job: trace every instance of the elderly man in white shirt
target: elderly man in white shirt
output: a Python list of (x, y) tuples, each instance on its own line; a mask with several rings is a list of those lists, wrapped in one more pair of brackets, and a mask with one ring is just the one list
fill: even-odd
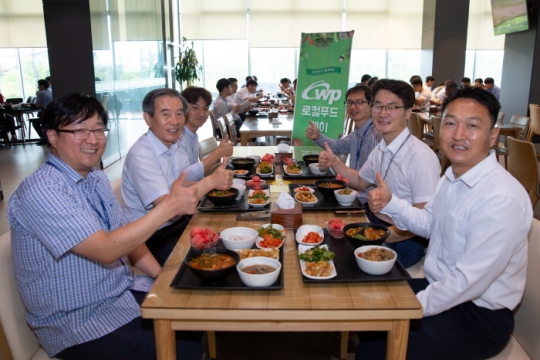
[[(434, 198), (422, 209), (412, 208), (410, 204), (393, 195), (378, 173), (379, 187), (370, 193), (369, 202), (371, 211), (391, 216), (397, 226), (431, 238), (425, 261), (425, 279), (414, 279), (409, 282), (423, 307), (424, 318), (411, 325), (407, 355), (407, 359), (484, 359), (493, 357), (503, 349), (509, 340), (514, 325), (513, 312), (520, 302), (525, 288), (527, 261), (527, 237), (533, 214), (530, 200), (522, 185), (499, 164), (491, 146), (497, 141), (499, 132), (495, 125), (500, 105), (494, 96), (480, 89), (468, 88), (457, 91), (444, 105), (440, 137), (441, 149), (453, 164), (439, 181)], [(373, 359), (384, 358), (384, 341), (372, 339), (361, 341), (357, 349), (356, 359)]]

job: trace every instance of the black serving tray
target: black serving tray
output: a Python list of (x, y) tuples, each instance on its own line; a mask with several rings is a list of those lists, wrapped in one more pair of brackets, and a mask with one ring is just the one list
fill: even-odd
[(309, 168), (308, 164), (302, 161), (298, 161), (296, 164), (300, 166), (302, 170), (302, 174), (298, 175), (290, 175), (285, 172), (284, 168), (285, 164), (283, 162), (281, 163), (282, 169), (282, 175), (283, 179), (301, 179), (299, 180), (308, 179), (328, 179), (335, 178), (336, 174), (332, 168), (330, 168), (326, 175), (318, 175), (312, 174)]
[(322, 194), (318, 191), (314, 183), (302, 183), (298, 184), (289, 184), (289, 191), (292, 197), (295, 198), (295, 194), (294, 189), (298, 187), (308, 186), (315, 189), (314, 195), (319, 199), (316, 205), (310, 206), (304, 206), (302, 211), (325, 211), (348, 210), (365, 210), (365, 206), (357, 200), (356, 198), (351, 206), (341, 206), (338, 201), (334, 198), (324, 198)]
[[(408, 272), (397, 259), (394, 266), (389, 273), (381, 275), (373, 275), (363, 272), (359, 267), (355, 259), (354, 252), (355, 248), (345, 237), (338, 239), (331, 237), (325, 228), (323, 229), (325, 236), (321, 245), (327, 245), (330, 251), (334, 252), (335, 256), (333, 260), (337, 274), (334, 278), (317, 280), (308, 278), (302, 275), (302, 279), (304, 283), (342, 283), (361, 282), (394, 281), (406, 280), (411, 278)], [(296, 228), (294, 231), (296, 237)]]
[[(248, 203), (248, 194), (250, 189), (246, 188), (243, 198), (238, 200), (234, 200), (230, 203), (224, 206), (215, 206), (205, 195), (201, 200), (199, 205), (198, 210), (202, 212), (239, 212), (254, 211), (269, 210), (272, 202), (265, 206), (261, 207), (254, 207)], [(269, 185), (262, 185), (260, 190), (269, 190)]]
[[(283, 288), (284, 281), (283, 280), (284, 269), (283, 252), (283, 246), (279, 250), (279, 260), (282, 266), (280, 274), (277, 280), (273, 285), (265, 287), (249, 287), (244, 285), (237, 273), (236, 269), (228, 274), (225, 278), (212, 282), (202, 279), (193, 273), (184, 261), (193, 257), (196, 252), (193, 248), (190, 248), (180, 268), (169, 286), (179, 289), (215, 290), (279, 290)], [(218, 248), (224, 248), (220, 239), (218, 243)]]

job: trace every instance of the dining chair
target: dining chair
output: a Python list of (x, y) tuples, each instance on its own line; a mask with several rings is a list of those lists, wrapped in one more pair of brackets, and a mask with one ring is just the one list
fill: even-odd
[(17, 104), (23, 103), (23, 98), (10, 98), (5, 100), (6, 103)]
[(222, 135), (216, 118), (212, 110), (209, 110), (209, 120), (211, 121), (213, 132), (213, 136), (218, 138), (222, 138)]
[(203, 140), (199, 142), (199, 158), (201, 161), (205, 158), (213, 151), (218, 148), (218, 143), (214, 137), (210, 137), (210, 138)]
[(535, 207), (540, 197), (538, 189), (539, 180), (538, 171), (538, 163), (535, 149), (533, 144), (530, 142), (519, 140), (512, 137), (507, 137), (508, 151), (508, 165), (507, 169), (524, 187), (530, 197), (533, 208)]
[(505, 113), (499, 111), (497, 119), (497, 124), (499, 125), (503, 125), (504, 123)]
[(39, 344), (37, 338), (26, 322), (26, 311), (19, 293), (15, 276), (14, 271), (11, 253), (11, 233), (9, 232), (0, 237), (0, 287), (2, 290), (0, 293), (0, 352), (3, 360), (13, 359), (20, 360), (45, 360), (49, 357), (44, 350)]
[[(442, 119), (441, 116), (431, 116), (433, 131), (434, 136), (433, 139), (432, 148), (435, 152), (435, 153), (439, 155), (441, 154), (440, 149), (440, 131), (441, 123)], [(440, 157), (440, 159), (442, 159), (442, 155)]]
[(416, 137), (420, 140), (422, 140), (422, 133), (416, 113), (411, 113), (411, 114), (408, 120), (407, 127), (408, 127), (411, 134)]
[(532, 142), (533, 139), (535, 135), (540, 135), (540, 107), (534, 104), (530, 104), (529, 106), (530, 114), (530, 123), (528, 133), (526, 139), (526, 141)]
[(240, 140), (237, 133), (236, 126), (232, 113), (228, 113), (230, 114), (225, 114), (223, 117), (226, 121), (227, 130), (229, 135), (229, 141), (234, 142), (232, 143), (236, 146), (239, 142)]
[(519, 127), (523, 128), (522, 129), (520, 133), (519, 139), (521, 140), (525, 140), (528, 132), (531, 119), (529, 117), (518, 115), (513, 115), (509, 123), (509, 125)]
[(528, 255), (527, 274), (524, 292), (522, 300), (519, 306), (514, 312), (515, 325), (511, 338), (508, 344), (502, 352), (489, 360), (510, 360), (533, 359), (540, 359), (540, 282), (537, 281), (537, 277), (540, 272), (540, 221), (533, 218), (528, 237)]
[(219, 129), (221, 133), (222, 138), (227, 134), (228, 134), (227, 120), (223, 117), (219, 117), (218, 119), (217, 117), (217, 122)]

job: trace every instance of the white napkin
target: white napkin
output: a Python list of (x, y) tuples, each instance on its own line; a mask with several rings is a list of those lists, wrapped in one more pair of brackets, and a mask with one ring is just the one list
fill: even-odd
[(293, 198), (286, 192), (282, 192), (279, 196), (277, 200), (277, 203), (280, 209), (293, 209), (295, 206), (295, 202)]
[(289, 145), (284, 143), (281, 143), (277, 145), (278, 152), (283, 153), (288, 153), (289, 151)]

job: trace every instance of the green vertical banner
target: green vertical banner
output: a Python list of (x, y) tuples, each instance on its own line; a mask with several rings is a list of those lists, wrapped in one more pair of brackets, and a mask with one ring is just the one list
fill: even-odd
[(345, 112), (345, 96), (348, 86), (351, 50), (354, 31), (345, 32), (319, 33), (302, 34), (297, 87), (292, 137), (294, 145), (314, 145), (314, 143), (306, 137), (305, 133), (310, 121), (315, 122), (321, 133), (335, 139), (343, 132)]

